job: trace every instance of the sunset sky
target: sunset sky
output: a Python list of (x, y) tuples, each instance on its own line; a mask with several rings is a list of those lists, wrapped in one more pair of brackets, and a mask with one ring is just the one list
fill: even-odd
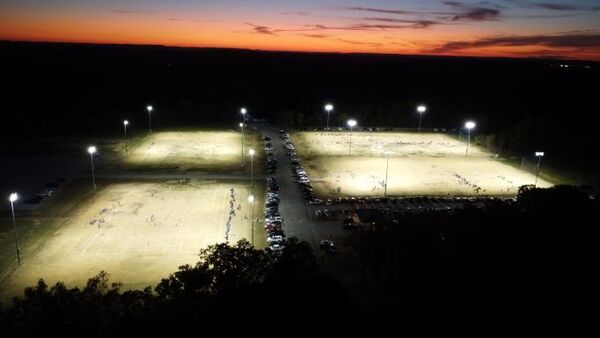
[(223, 47), (271, 50), (451, 55), (573, 58), (600, 61), (600, 0), (551, 1), (499, 0), (484, 1), (394, 0), (223, 0), (215, 1), (193, 0), (128, 0), (122, 1), (102, 0), (1, 0), (0, 5), (0, 40), (8, 40), (143, 44), (156, 44), (172, 46)]

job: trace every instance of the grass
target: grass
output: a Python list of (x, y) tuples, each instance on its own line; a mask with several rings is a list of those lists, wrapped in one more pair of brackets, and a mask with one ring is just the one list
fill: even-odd
[[(51, 284), (61, 280), (71, 285), (81, 285), (91, 276), (102, 270), (110, 272), (115, 280), (122, 281), (126, 289), (134, 289), (156, 284), (159, 280), (177, 269), (178, 265), (195, 263), (199, 250), (207, 245), (224, 241), (225, 227), (229, 213), (230, 188), (234, 187), (236, 191), (235, 210), (229, 240), (234, 242), (242, 238), (252, 239), (250, 216), (251, 212), (247, 200), (249, 192), (248, 182), (192, 180), (186, 183), (176, 181), (98, 181), (99, 191), (91, 194), (89, 182), (80, 180), (69, 185), (37, 210), (17, 216), (22, 254), (22, 265), (16, 269), (14, 241), (10, 217), (0, 219), (2, 230), (0, 258), (0, 267), (4, 272), (2, 280), (2, 298), (20, 293), (24, 287), (32, 285), (42, 276)], [(255, 189), (255, 218), (262, 218), (262, 206), (264, 202), (264, 186), (258, 184)], [(265, 247), (265, 235), (259, 223), (254, 224), (254, 242), (257, 247)]]
[[(469, 157), (465, 156), (466, 152), (466, 144), (457, 140), (452, 136), (440, 133), (370, 132), (354, 132), (351, 137), (349, 132), (298, 132), (291, 135), (292, 139), (315, 188), (316, 192), (322, 197), (355, 196), (381, 196), (385, 195), (386, 167), (388, 167), (387, 188), (387, 196), (409, 195), (496, 196), (512, 196), (516, 194), (520, 185), (533, 183), (536, 177), (529, 172), (516, 169), (501, 158), (496, 158), (481, 148), (473, 145), (469, 148)], [(553, 182), (542, 178), (538, 180), (538, 186), (550, 186)]]

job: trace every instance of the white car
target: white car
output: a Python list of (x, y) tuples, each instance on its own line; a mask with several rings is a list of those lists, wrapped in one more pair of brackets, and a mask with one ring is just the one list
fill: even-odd
[(280, 216), (276, 216), (274, 217), (265, 219), (265, 222), (268, 223), (279, 222), (283, 222), (283, 218)]
[(270, 250), (274, 252), (281, 252), (286, 247), (280, 244), (274, 244), (269, 246), (269, 250)]
[(282, 242), (283, 240), (283, 236), (279, 235), (275, 235), (267, 237), (267, 240), (269, 243), (274, 242)]
[(314, 205), (318, 205), (323, 204), (323, 200), (316, 198), (311, 200), (310, 199), (309, 204)]

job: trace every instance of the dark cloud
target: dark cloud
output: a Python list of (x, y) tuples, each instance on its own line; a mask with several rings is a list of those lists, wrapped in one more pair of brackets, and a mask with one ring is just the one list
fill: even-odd
[(332, 41), (338, 41), (349, 44), (358, 45), (369, 45), (375, 47), (380, 47), (383, 45), (380, 43), (372, 42), (360, 41), (350, 40), (341, 38), (337, 38), (329, 35), (323, 34), (301, 34), (302, 36), (312, 38), (320, 39), (324, 39)]
[(378, 13), (397, 14), (416, 14), (417, 12), (412, 11), (408, 11), (396, 9), (383, 9), (379, 8), (361, 7), (343, 7), (343, 9), (355, 11), (372, 12)]
[(582, 10), (586, 9), (586, 8), (582, 6), (564, 3), (535, 3), (531, 2), (530, 5), (534, 6), (532, 7), (537, 7), (550, 10), (561, 11), (575, 11)]
[(400, 19), (380, 17), (363, 17), (362, 20), (369, 21), (373, 21), (393, 23), (404, 23), (412, 25), (410, 28), (426, 28), (434, 25), (441, 24), (440, 22), (429, 20), (414, 20)]
[[(498, 6), (488, 2), (480, 2), (477, 7), (473, 7), (473, 5), (458, 1), (442, 1), (442, 4), (447, 5), (458, 13), (438, 13), (449, 15), (446, 19), (453, 21), (494, 21), (498, 20), (501, 14), (500, 10), (503, 6)], [(487, 6), (485, 8), (481, 5)]]
[(324, 34), (302, 34), (302, 36), (313, 38), (317, 38), (322, 39), (328, 38), (331, 36)]
[(383, 44), (380, 43), (366, 42), (350, 40), (340, 38), (336, 38), (335, 40), (346, 43), (350, 44), (359, 45), (370, 45), (375, 47), (379, 47)]
[(494, 47), (508, 47), (531, 46), (538, 46), (554, 48), (565, 48), (588, 49), (600, 50), (600, 34), (567, 34), (565, 35), (543, 35), (521, 36), (492, 37), (466, 41), (456, 41), (448, 42), (432, 50), (435, 53), (441, 53), (457, 51), (471, 48)]
[(260, 34), (275, 35), (275, 31), (270, 28), (266, 26), (255, 25), (251, 23), (245, 23), (248, 25), (252, 27), (254, 32)]
[(472, 21), (493, 21), (497, 20), (501, 13), (498, 9), (484, 8), (471, 8), (462, 13), (453, 16), (451, 20), (454, 21), (459, 21), (463, 20)]
[(566, 2), (562, 3), (548, 2), (540, 2), (521, 0), (502, 0), (515, 6), (527, 8), (537, 8), (552, 11), (596, 11), (600, 10), (600, 6), (587, 6), (574, 4)]

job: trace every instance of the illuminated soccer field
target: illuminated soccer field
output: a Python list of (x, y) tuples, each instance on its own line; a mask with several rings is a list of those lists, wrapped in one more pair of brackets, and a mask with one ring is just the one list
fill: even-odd
[[(534, 183), (536, 175), (515, 168), (478, 147), (470, 146), (468, 158), (466, 154), (466, 144), (446, 134), (434, 133), (364, 132), (353, 132), (350, 141), (350, 132), (299, 132), (291, 135), (297, 151), (317, 193), (325, 197), (348, 196), (383, 196), (384, 192), (387, 157), (389, 153), (388, 181), (387, 196), (418, 195), (449, 195), (454, 196), (499, 195), (516, 195), (519, 186)], [(553, 185), (549, 182), (539, 179), (538, 186), (545, 187)]]
[[(169, 182), (129, 182), (109, 184), (90, 197), (75, 205), (49, 235), (38, 239), (39, 244), (35, 252), (25, 252), (22, 256), (22, 265), (4, 280), (2, 287), (3, 296), (21, 293), (24, 287), (34, 285), (41, 276), (51, 285), (62, 280), (69, 286), (80, 286), (101, 270), (109, 272), (113, 281), (123, 282), (126, 289), (139, 288), (156, 285), (162, 278), (177, 270), (178, 266), (197, 262), (199, 250), (211, 244), (225, 241), (231, 205), (236, 214), (231, 214), (229, 241), (236, 242), (244, 237), (251, 242), (251, 209), (247, 200), (249, 192), (247, 185), (196, 180), (185, 183), (176, 180)], [(256, 200), (255, 216), (260, 213), (261, 200)], [(261, 236), (255, 236), (257, 246), (263, 245)], [(230, 195), (233, 187), (235, 201)]]
[[(176, 167), (183, 169), (220, 169), (239, 168), (241, 161), (241, 155), (242, 137), (241, 133), (232, 131), (175, 131), (171, 132), (160, 132), (144, 137), (141, 142), (130, 147), (125, 163), (135, 166)], [(247, 134), (245, 140), (247, 149), (252, 141), (252, 136)]]

